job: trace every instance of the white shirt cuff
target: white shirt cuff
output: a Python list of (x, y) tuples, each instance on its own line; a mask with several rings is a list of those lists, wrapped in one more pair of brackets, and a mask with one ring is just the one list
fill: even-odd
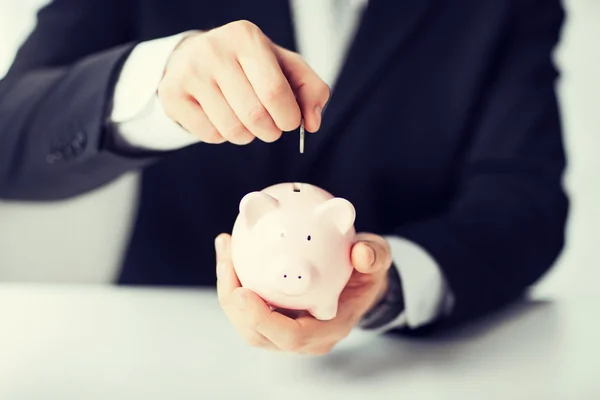
[(167, 116), (157, 95), (157, 90), (164, 73), (169, 58), (175, 48), (185, 36), (192, 32), (184, 32), (176, 35), (140, 43), (133, 50), (123, 67), (116, 85), (110, 119), (116, 128), (116, 135), (115, 140), (119, 146), (133, 150), (151, 150), (162, 151), (178, 149), (200, 141)]
[(390, 245), (393, 262), (399, 273), (403, 290), (405, 310), (394, 320), (375, 331), (384, 332), (397, 328), (408, 326), (412, 328), (416, 328), (434, 321), (441, 316), (446, 315), (451, 311), (454, 299), (448, 288), (437, 262), (423, 249), (413, 242), (397, 236), (389, 236), (385, 238)]

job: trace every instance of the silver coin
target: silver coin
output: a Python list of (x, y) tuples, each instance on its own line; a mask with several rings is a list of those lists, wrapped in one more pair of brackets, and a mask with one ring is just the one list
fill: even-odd
[(305, 134), (304, 121), (302, 120), (300, 127), (300, 141), (299, 145), (300, 149), (300, 153), (304, 153), (304, 146)]

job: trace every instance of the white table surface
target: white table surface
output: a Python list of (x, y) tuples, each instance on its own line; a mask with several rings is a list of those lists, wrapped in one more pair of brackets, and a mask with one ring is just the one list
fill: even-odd
[(585, 400), (600, 399), (600, 299), (582, 298), (577, 300), (533, 301), (450, 335), (434, 339), (403, 339), (377, 336), (356, 332), (339, 345), (328, 356), (314, 357), (276, 353), (249, 347), (238, 338), (222, 313), (213, 291), (125, 289), (108, 286), (57, 286), (0, 284), (0, 400), (170, 399), (271, 399), (284, 400), (307, 399), (405, 399), (538, 399)]

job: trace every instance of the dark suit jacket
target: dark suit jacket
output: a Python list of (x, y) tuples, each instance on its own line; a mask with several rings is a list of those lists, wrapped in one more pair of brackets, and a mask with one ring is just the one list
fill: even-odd
[(291, 49), (296, 49), (288, 2), (280, 0), (193, 0), (56, 0), (40, 11), (37, 27), (22, 46), (11, 69), (0, 85), (0, 194), (2, 198), (35, 201), (61, 200), (98, 188), (127, 171), (143, 168), (143, 183), (135, 228), (124, 260), (119, 281), (124, 284), (173, 285), (211, 285), (215, 282), (213, 240), (220, 232), (230, 232), (243, 194), (283, 181), (307, 181), (350, 200), (357, 208), (356, 230), (404, 236), (422, 246), (437, 260), (457, 300), (450, 321), (469, 319), (512, 301), (549, 269), (562, 249), (568, 202), (560, 184), (565, 162), (555, 87), (557, 75), (550, 56), (559, 36), (563, 15), (559, 0), (439, 0), (371, 1), (325, 113), (321, 131), (308, 137), (304, 156), (298, 153), (298, 134), (287, 134), (273, 145), (257, 141), (248, 146), (201, 144), (170, 153), (133, 155), (116, 148), (108, 119), (113, 88), (120, 68), (135, 43), (191, 29), (208, 29), (242, 18), (256, 23), (274, 42)]

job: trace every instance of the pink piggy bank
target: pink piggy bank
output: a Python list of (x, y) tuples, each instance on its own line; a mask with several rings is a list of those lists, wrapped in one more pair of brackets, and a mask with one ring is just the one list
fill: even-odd
[(339, 297), (353, 271), (350, 255), (355, 239), (355, 209), (349, 201), (335, 197), (323, 189), (304, 183), (280, 183), (260, 191), (247, 194), (240, 202), (239, 213), (233, 228), (231, 240), (231, 251), (232, 261), (241, 285), (253, 291), (272, 307), (285, 309), (307, 311), (318, 320), (329, 320), (336, 317)]

